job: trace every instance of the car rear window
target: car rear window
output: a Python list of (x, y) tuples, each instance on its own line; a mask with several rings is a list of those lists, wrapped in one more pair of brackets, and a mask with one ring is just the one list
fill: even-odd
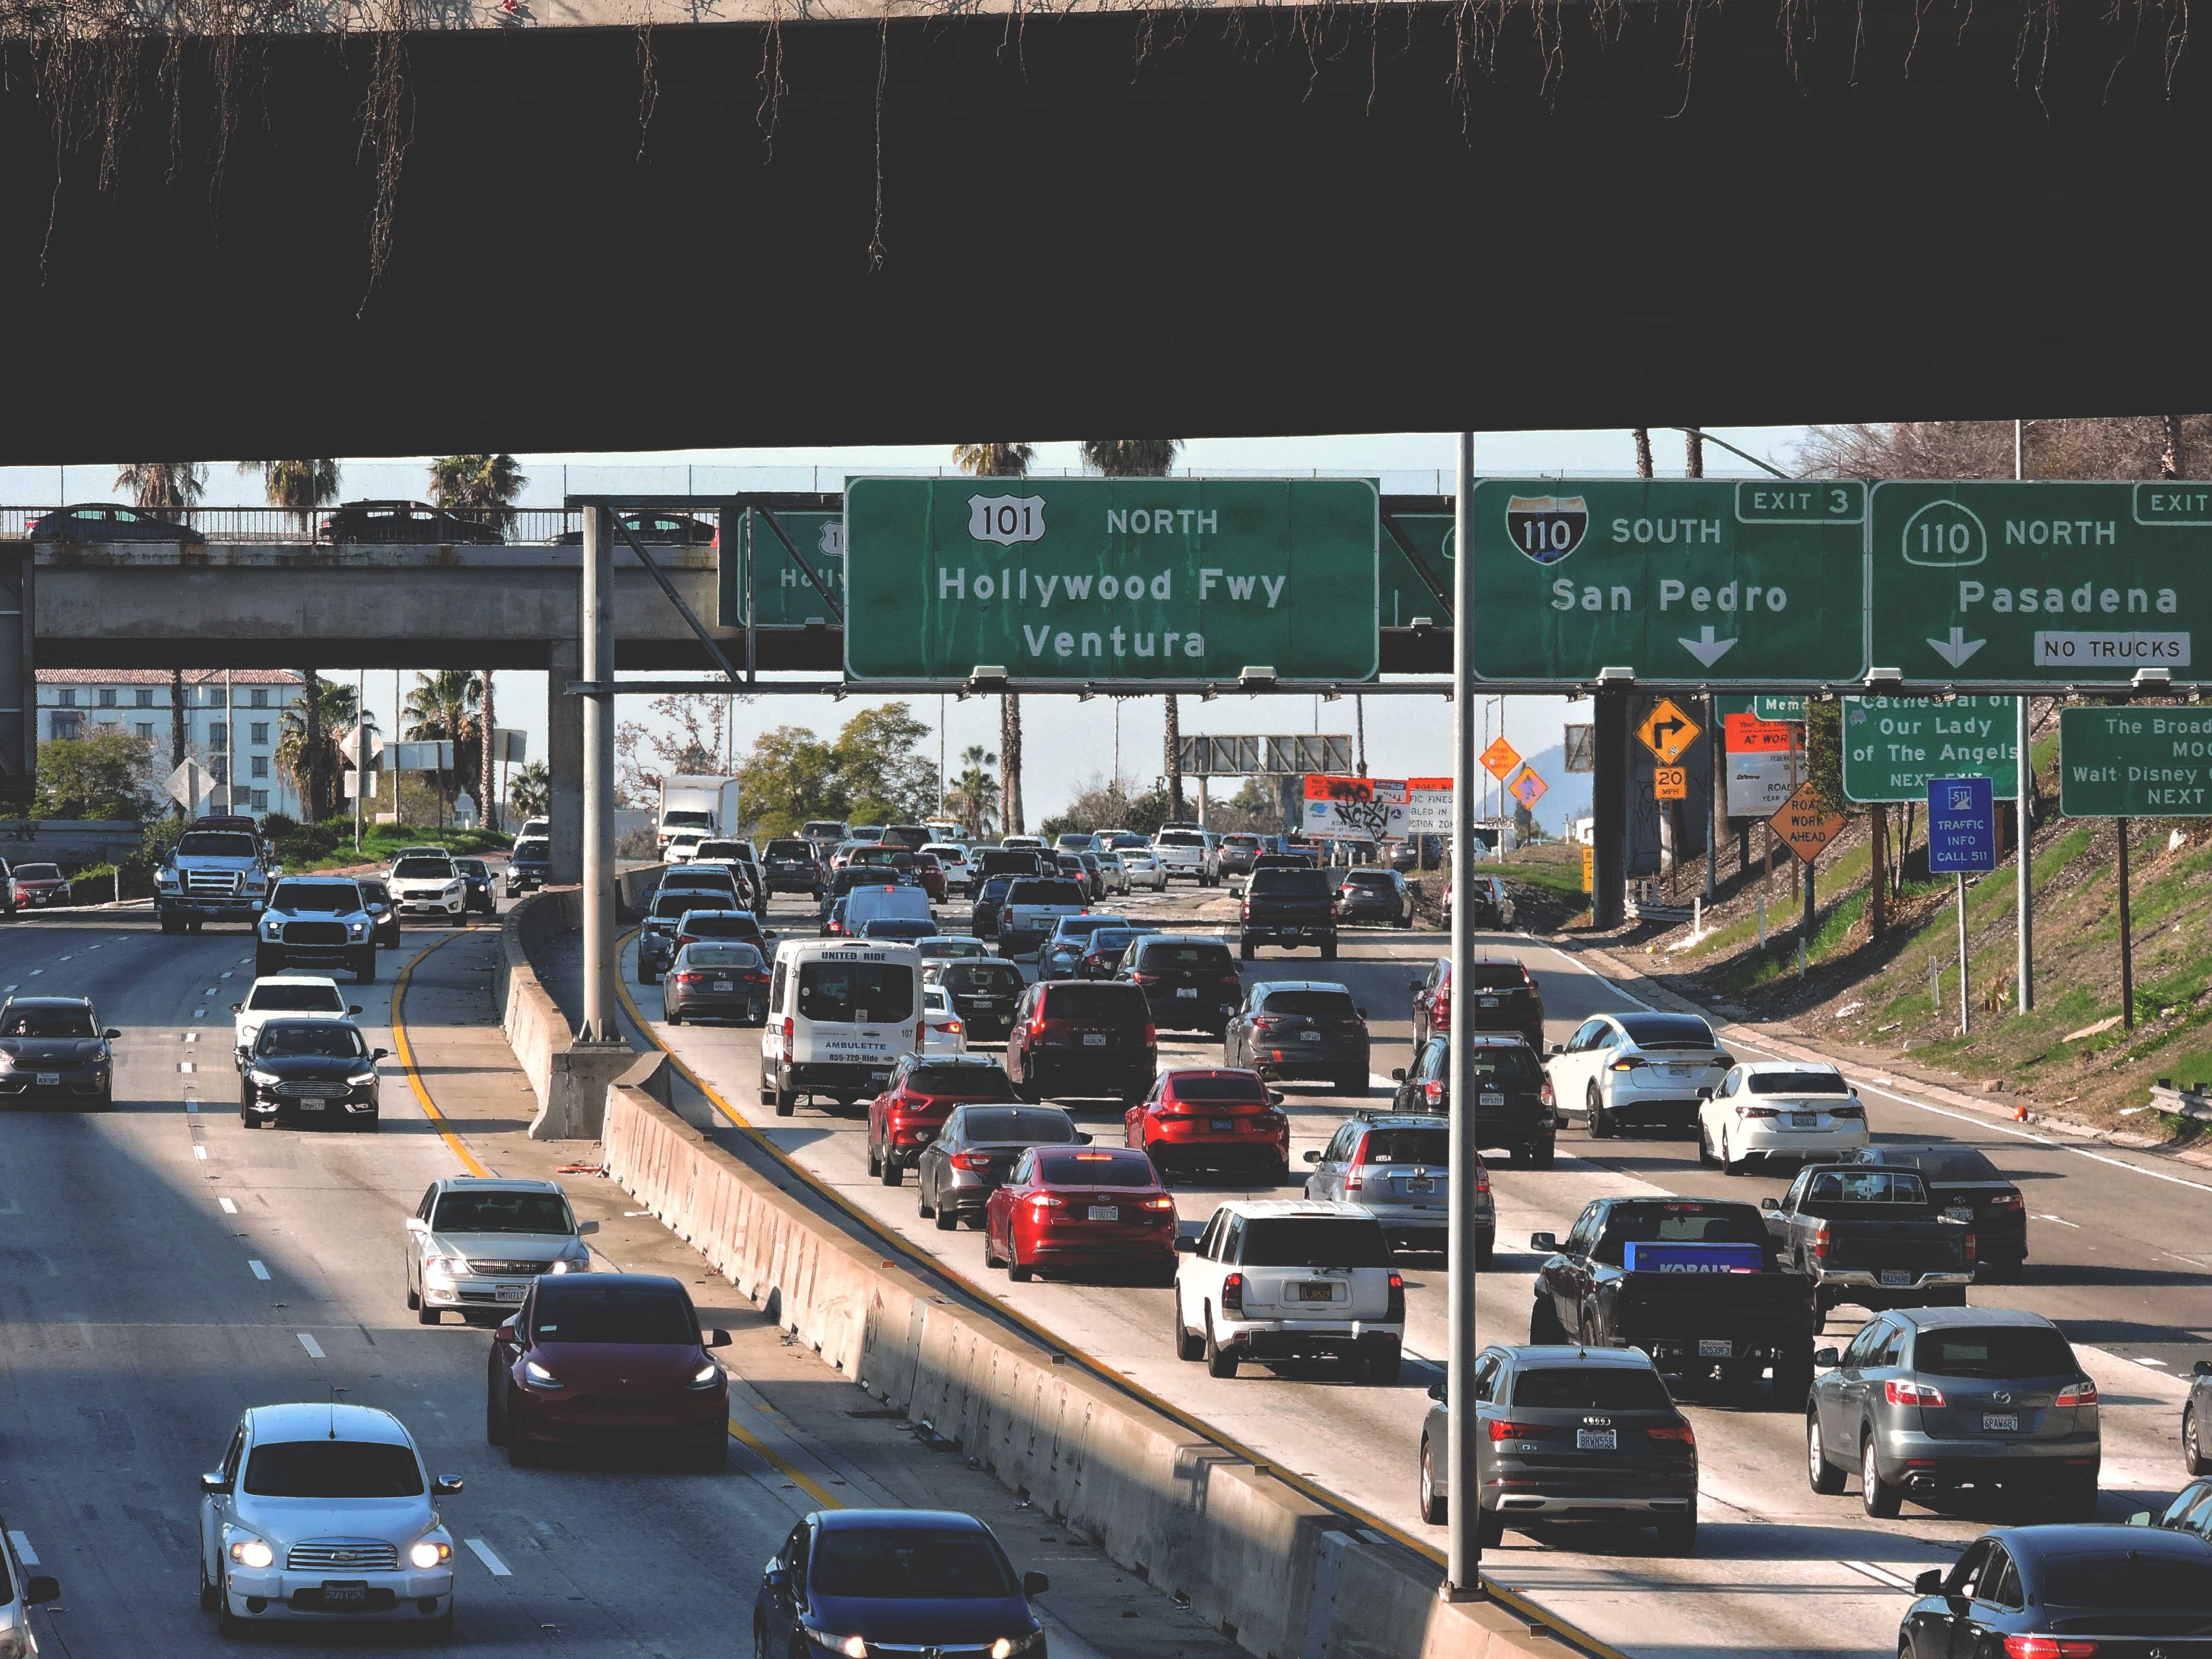
[(995, 1065), (927, 1065), (916, 1067), (908, 1076), (908, 1087), (917, 1092), (926, 1094), (963, 1095), (979, 1098), (1014, 1100), (1018, 1097), (1005, 1072)]
[(801, 839), (776, 839), (770, 842), (767, 849), (768, 856), (776, 858), (794, 858), (811, 861), (814, 856), (812, 843)]
[(1865, 1168), (1825, 1172), (1814, 1176), (1807, 1195), (1809, 1200), (1891, 1205), (1925, 1207), (1929, 1200), (1924, 1183), (1917, 1172)]
[(929, 937), (934, 932), (936, 924), (933, 920), (920, 918), (874, 918), (865, 922), (860, 929), (862, 937), (910, 941)]
[(588, 1275), (570, 1283), (540, 1281), (532, 1329), (538, 1340), (564, 1343), (678, 1346), (697, 1340), (697, 1329), (682, 1291), (673, 1285), (592, 1283), (599, 1275)]
[(1172, 1078), (1169, 1084), (1175, 1099), (1182, 1102), (1267, 1103), (1268, 1091), (1257, 1075), (1230, 1073), (1222, 1075), (1183, 1075)]
[(1148, 1158), (1141, 1152), (1130, 1154), (1109, 1152), (1054, 1153), (1038, 1157), (1037, 1171), (1042, 1181), (1054, 1185), (1146, 1188), (1157, 1185), (1156, 1174)]
[(2040, 1574), (2042, 1599), (2048, 1606), (2121, 1610), (2131, 1613), (2194, 1613), (2212, 1620), (2212, 1558), (2199, 1559), (2130, 1549), (2056, 1557), (2043, 1562)]
[(1141, 990), (1133, 987), (1103, 983), (1054, 983), (1043, 992), (1043, 1012), (1046, 1018), (1141, 1023), (1149, 1017)]
[(1311, 869), (1283, 869), (1261, 867), (1254, 871), (1247, 890), (1250, 896), (1266, 898), (1299, 898), (1328, 899), (1332, 885), (1326, 872)]
[(1188, 831), (1165, 831), (1155, 836), (1152, 844), (1156, 847), (1203, 848), (1206, 844), (1203, 834)]
[(1358, 1018), (1357, 1006), (1347, 992), (1314, 990), (1285, 990), (1268, 993), (1260, 1012), (1269, 1014), (1348, 1019)]
[(1449, 1134), (1445, 1129), (1425, 1128), (1381, 1128), (1370, 1131), (1365, 1139), (1360, 1161), (1367, 1164), (1419, 1164), (1448, 1168), (1449, 1159)]
[(250, 994), (246, 1006), (253, 1011), (318, 1012), (343, 1012), (347, 1006), (335, 985), (281, 982), (258, 984)]
[(1989, 1378), (2050, 1376), (2079, 1372), (2080, 1367), (2068, 1340), (2055, 1328), (2028, 1326), (1996, 1326), (1982, 1328), (1947, 1328), (1921, 1331), (1914, 1340), (1913, 1367), (1917, 1371), (1932, 1375)]
[(816, 960), (803, 963), (799, 971), (799, 1010), (800, 1017), (811, 1021), (839, 1023), (898, 1022), (913, 1017), (916, 969), (904, 963)]
[(1103, 927), (1109, 928), (1121, 926), (1126, 919), (1100, 915), (1060, 917), (1054, 931), (1061, 938), (1086, 939)]
[(1012, 1574), (995, 1547), (983, 1533), (938, 1528), (823, 1528), (818, 1534), (812, 1564), (812, 1585), (818, 1595), (878, 1600), (1005, 1599), (1016, 1592)]
[(664, 896), (655, 901), (653, 913), (655, 918), (674, 920), (700, 908), (694, 894), (686, 893)]
[(1380, 1224), (1370, 1217), (1338, 1216), (1258, 1217), (1247, 1219), (1240, 1261), (1242, 1266), (1371, 1267), (1389, 1266), (1390, 1254)]
[(1713, 1048), (1717, 1041), (1709, 1024), (1696, 1016), (1651, 1015), (1620, 1016), (1620, 1023), (1632, 1042), (1640, 1048), (1662, 1049)]
[(1759, 1212), (1743, 1205), (1703, 1205), (1664, 1200), (1615, 1206), (1607, 1218), (1604, 1237), (1596, 1255), (1601, 1261), (1619, 1266), (1627, 1243), (1669, 1243), (1757, 1244), (1769, 1249), (1771, 1242)]
[(1138, 965), (1148, 970), (1217, 969), (1232, 975), (1236, 970), (1226, 945), (1194, 941), (1169, 941), (1141, 942), (1137, 947), (1141, 953)]
[(939, 981), (950, 990), (1008, 994), (1019, 993), (1024, 983), (1021, 970), (1014, 964), (996, 960), (986, 961), (956, 960), (942, 970)]
[(757, 938), (762, 931), (757, 919), (749, 912), (717, 909), (701, 910), (696, 904), (686, 912), (686, 929), (702, 938)]
[(963, 1115), (964, 1137), (969, 1143), (1074, 1144), (1078, 1132), (1071, 1118), (1055, 1109), (969, 1110)]
[(1523, 969), (1517, 963), (1478, 963), (1471, 965), (1466, 979), (1470, 988), (1478, 991), (1521, 990), (1528, 988)]
[(1510, 1404), (1534, 1409), (1664, 1410), (1673, 1403), (1662, 1382), (1653, 1370), (1611, 1366), (1578, 1366), (1531, 1370), (1513, 1378)]
[(1748, 1073), (1747, 1080), (1749, 1093), (1764, 1095), (1848, 1095), (1849, 1086), (1838, 1073), (1822, 1070), (1796, 1071)]
[(404, 1444), (325, 1439), (295, 1442), (276, 1442), (255, 1446), (245, 1468), (244, 1490), (250, 1495), (293, 1498), (402, 1498), (420, 1496), (424, 1490), (421, 1469), (414, 1453)]
[(1012, 906), (1082, 905), (1087, 898), (1083, 887), (1074, 881), (1044, 878), (1016, 879), (1009, 890), (1006, 902)]
[(1365, 871), (1351, 871), (1344, 876), (1343, 884), (1347, 886), (1387, 890), (1392, 889), (1394, 884), (1389, 872)]
[(1900, 1155), (1885, 1148), (1882, 1163), (1902, 1163), (1917, 1170), (1931, 1182), (2000, 1182), (2008, 1180), (1979, 1151), (1964, 1147), (1916, 1150)]
[(1533, 1053), (1522, 1043), (1493, 1045), (1470, 1044), (1465, 1060), (1470, 1073), (1481, 1078), (1494, 1078), (1505, 1082), (1534, 1085), (1541, 1083), (1540, 1068)]
[(690, 968), (716, 968), (758, 969), (764, 965), (761, 953), (750, 945), (732, 944), (729, 945), (696, 945), (688, 947), (683, 961)]

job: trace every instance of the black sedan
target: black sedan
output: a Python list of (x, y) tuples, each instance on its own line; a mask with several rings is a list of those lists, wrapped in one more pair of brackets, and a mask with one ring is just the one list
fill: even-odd
[(1343, 983), (1285, 980), (1253, 985), (1224, 1031), (1224, 1066), (1252, 1068), (1271, 1081), (1307, 1079), (1329, 1081), (1340, 1093), (1365, 1094), (1369, 1087), (1370, 1039), (1364, 1014)]
[[(708, 545), (716, 539), (716, 526), (702, 519), (668, 511), (635, 511), (620, 514), (621, 522), (639, 542), (648, 544)], [(564, 532), (552, 538), (553, 544), (580, 546), (584, 539), (581, 526)], [(622, 538), (615, 538), (619, 546)]]
[(1981, 1279), (1986, 1281), (2018, 1272), (2028, 1255), (2024, 1194), (1977, 1148), (1954, 1141), (1911, 1145), (1884, 1142), (1861, 1147), (1839, 1156), (1838, 1163), (1914, 1170), (1922, 1176), (1934, 1205), (1942, 1213), (1972, 1226)]
[(27, 535), (34, 542), (94, 543), (124, 541), (204, 544), (205, 536), (195, 529), (137, 507), (106, 503), (94, 503), (66, 507), (33, 520)]
[(374, 944), (381, 948), (398, 948), (400, 943), (400, 920), (387, 883), (378, 878), (357, 878), (357, 884), (362, 893), (365, 908), (372, 918), (371, 938)]
[(510, 898), (539, 887), (550, 879), (550, 840), (540, 837), (525, 837), (516, 840), (506, 866), (504, 880), (505, 895)]
[(0, 1103), (47, 1102), (106, 1109), (112, 1105), (112, 1056), (110, 1043), (121, 1036), (119, 1030), (100, 1028), (88, 999), (54, 997), (9, 997), (0, 1007)]
[(848, 1509), (812, 1512), (799, 1521), (764, 1571), (753, 1615), (752, 1651), (758, 1656), (801, 1655), (811, 1659), (902, 1651), (983, 1659), (995, 1652), (1043, 1659), (1046, 1637), (1025, 1599), (1049, 1588), (1042, 1573), (1018, 1574), (996, 1539), (981, 1522), (966, 1515), (910, 1509), (885, 1510)]
[(315, 1019), (272, 1019), (262, 1027), (241, 1077), (240, 1120), (246, 1127), (308, 1125), (374, 1132), (380, 1121), (380, 1087), (376, 1063), (390, 1051), (369, 1048), (351, 1020)]
[(1402, 877), (1391, 869), (1358, 868), (1346, 871), (1335, 893), (1334, 908), (1338, 921), (1348, 923), (1375, 923), (1402, 929), (1412, 927), (1414, 907)]
[(494, 888), (494, 878), (485, 860), (480, 858), (463, 857), (453, 860), (466, 885), (464, 914), (478, 913), (489, 915), (496, 914), (497, 901)]
[(1914, 1585), (1917, 1598), (1900, 1620), (1899, 1659), (2203, 1659), (2212, 1653), (2212, 1544), (2190, 1532), (2141, 1527), (2081, 1524), (1996, 1529), (1972, 1542), (1952, 1566), (1922, 1571)]
[(364, 501), (345, 503), (321, 520), (318, 539), (329, 543), (357, 543), (438, 544), (499, 544), (505, 538), (498, 525), (464, 516), (425, 503), (404, 501)]

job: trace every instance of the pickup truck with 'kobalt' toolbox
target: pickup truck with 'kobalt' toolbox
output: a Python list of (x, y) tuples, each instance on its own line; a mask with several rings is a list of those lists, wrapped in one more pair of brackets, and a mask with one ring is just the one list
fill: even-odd
[(1776, 1409), (1801, 1411), (1812, 1382), (1814, 1328), (1807, 1279), (1785, 1267), (1759, 1212), (1748, 1204), (1697, 1198), (1602, 1198), (1588, 1205), (1564, 1242), (1544, 1231), (1531, 1236), (1531, 1249), (1550, 1254), (1537, 1273), (1529, 1342), (1639, 1348), (1650, 1355), (1658, 1370), (1692, 1389), (1717, 1379), (1723, 1391), (1742, 1397), (1771, 1365)]
[(1908, 1306), (1962, 1306), (1975, 1270), (1975, 1244), (1971, 1224), (1937, 1212), (1922, 1176), (1915, 1170), (1847, 1165), (1812, 1165), (1800, 1170), (1784, 1198), (1759, 1200), (1765, 1224), (1785, 1264), (1812, 1283), (1815, 1318), (1823, 1325), (1829, 1308), (1847, 1302), (1876, 1312)]
[(282, 871), (247, 820), (226, 821), (224, 827), (210, 827), (204, 820), (183, 834), (155, 873), (155, 909), (162, 933), (171, 934), (198, 931), (208, 921), (253, 923), (263, 910), (270, 880)]

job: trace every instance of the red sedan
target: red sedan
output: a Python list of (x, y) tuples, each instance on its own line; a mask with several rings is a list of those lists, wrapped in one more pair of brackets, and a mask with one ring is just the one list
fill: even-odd
[(940, 1130), (955, 1106), (973, 1103), (1018, 1103), (1021, 1098), (996, 1059), (986, 1054), (904, 1055), (897, 1063), (888, 1088), (868, 1104), (866, 1151), (868, 1171), (886, 1186), (900, 1186), (904, 1170), (914, 1165)]
[(12, 898), (16, 906), (43, 907), (67, 902), (71, 885), (54, 863), (29, 863), (15, 866), (12, 875)]
[(1258, 1072), (1239, 1068), (1183, 1068), (1162, 1071), (1147, 1097), (1125, 1113), (1125, 1144), (1147, 1153), (1164, 1177), (1200, 1169), (1261, 1176), (1273, 1185), (1289, 1181), (1289, 1121), (1279, 1109), (1283, 1096), (1269, 1091)]
[(1006, 1182), (990, 1194), (986, 1211), (984, 1249), (987, 1266), (1005, 1266), (1012, 1280), (1026, 1283), (1037, 1269), (1134, 1269), (1158, 1285), (1174, 1283), (1178, 1219), (1175, 1206), (1148, 1158), (1125, 1149), (1073, 1149), (1037, 1146), (1024, 1152)]
[(728, 1406), (727, 1374), (706, 1350), (729, 1345), (726, 1330), (702, 1331), (686, 1290), (672, 1277), (583, 1273), (535, 1278), (522, 1310), (496, 1331), (489, 1364), (486, 1432), (491, 1444), (506, 1446), (513, 1466), (533, 1465), (553, 1446), (630, 1436), (673, 1440), (704, 1470), (720, 1470), (726, 1460)]

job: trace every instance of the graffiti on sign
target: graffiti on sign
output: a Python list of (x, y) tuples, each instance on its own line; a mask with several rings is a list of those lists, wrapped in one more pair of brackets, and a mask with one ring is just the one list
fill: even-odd
[(1361, 777), (1308, 775), (1304, 781), (1305, 809), (1302, 826), (1309, 835), (1347, 835), (1376, 838), (1408, 834), (1409, 790), (1405, 780), (1381, 780)]

